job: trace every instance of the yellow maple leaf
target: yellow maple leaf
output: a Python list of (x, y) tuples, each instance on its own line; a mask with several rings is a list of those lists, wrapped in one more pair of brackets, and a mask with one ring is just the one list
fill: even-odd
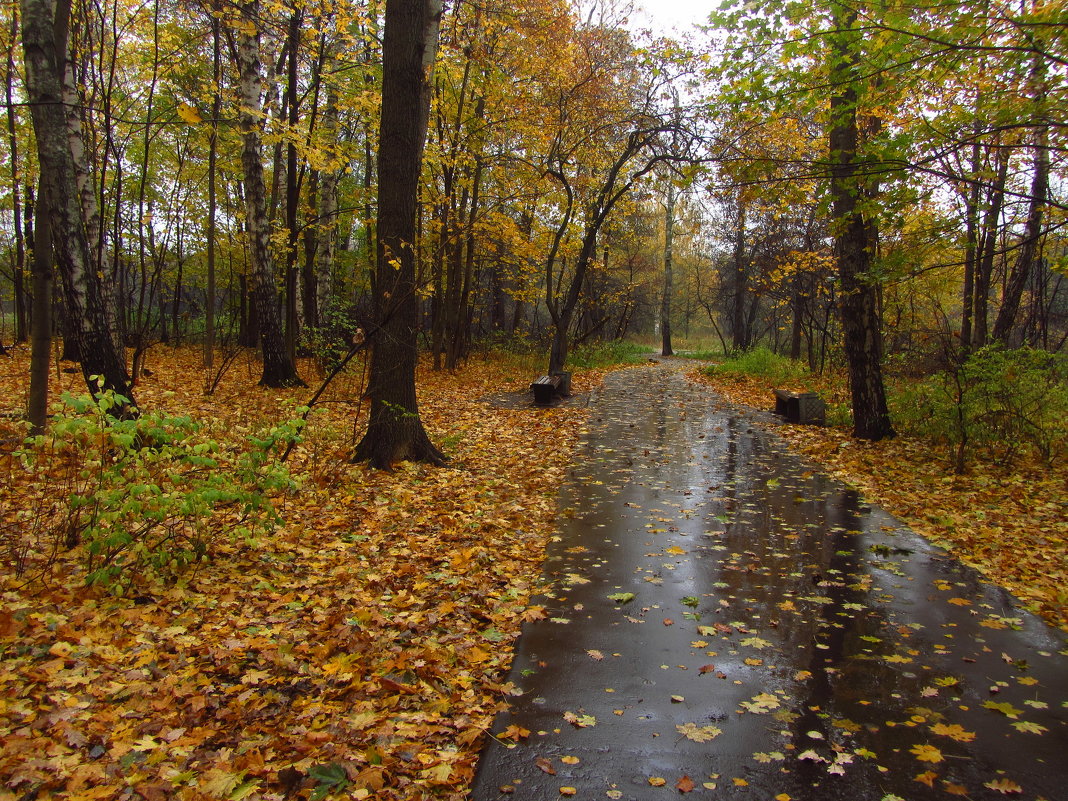
[(924, 762), (937, 763), (943, 761), (944, 757), (939, 749), (931, 745), (924, 744), (920, 745), (916, 745), (910, 748), (910, 753), (914, 754), (918, 761)]
[(946, 724), (938, 723), (931, 726), (931, 731), (935, 734), (949, 737), (959, 742), (972, 742), (976, 737), (976, 733), (965, 730), (962, 726), (955, 724), (948, 725)]
[(186, 103), (182, 102), (178, 106), (176, 110), (179, 117), (188, 124), (197, 124), (203, 122), (203, 118), (194, 107)]
[(656, 787), (660, 787), (666, 785), (666, 779), (659, 777), (650, 777), (648, 780), (649, 785)]

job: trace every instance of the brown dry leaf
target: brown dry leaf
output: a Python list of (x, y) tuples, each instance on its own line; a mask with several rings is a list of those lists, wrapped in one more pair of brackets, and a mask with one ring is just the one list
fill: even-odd
[(984, 783), (984, 786), (1006, 795), (1019, 794), (1023, 792), (1023, 788), (1013, 780), (1006, 778), (1001, 778)]
[(535, 765), (543, 772), (550, 775), (556, 775), (555, 769), (549, 759), (543, 757), (535, 758)]
[(677, 790), (681, 793), (687, 793), (692, 792), (695, 788), (695, 784), (689, 776), (684, 776), (679, 779), (675, 785)]

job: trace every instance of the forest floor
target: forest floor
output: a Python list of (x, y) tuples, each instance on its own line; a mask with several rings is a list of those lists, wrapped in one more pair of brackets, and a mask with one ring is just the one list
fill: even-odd
[[(403, 463), (392, 474), (349, 463), (363, 388), (360, 368), (339, 378), (312, 412), (304, 441), (289, 462), (300, 489), (273, 499), (285, 523), (253, 541), (218, 538), (209, 559), (170, 582), (140, 582), (121, 598), (85, 584), (79, 550), (59, 553), (49, 574), (28, 580), (10, 570), (21, 548), (51, 549), (48, 527), (31, 530), (15, 513), (45, 502), (25, 492), (23, 473), (11, 456), (28, 373), (25, 349), (15, 349), (12, 358), (0, 358), (0, 384), (4, 391), (0, 545), (4, 559), (0, 591), (0, 799), (41, 798), (227, 799), (323, 796), (344, 789), (348, 798), (461, 797), (472, 775), (479, 742), (504, 698), (501, 684), (522, 619), (540, 614), (526, 603), (538, 588), (546, 542), (552, 534), (558, 485), (584, 416), (581, 407), (507, 409), (480, 399), (526, 389), (533, 377), (529, 360), (475, 356), (458, 372), (419, 373), (421, 413), (432, 438), (451, 460), (445, 469)], [(155, 349), (135, 396), (142, 407), (192, 415), (222, 441), (239, 439), (290, 415), (285, 405), (306, 402), (313, 389), (269, 391), (257, 387), (257, 363), (245, 354), (233, 362), (213, 396), (202, 393), (205, 377), (196, 349)], [(53, 394), (84, 391), (80, 375), (53, 370)], [(575, 391), (587, 392), (602, 375), (594, 370), (574, 376)], [(321, 381), (312, 362), (301, 362), (300, 373), (311, 385)]]
[[(978, 454), (969, 460), (965, 474), (954, 475), (948, 447), (904, 435), (874, 443), (854, 439), (847, 428), (830, 426), (775, 425), (776, 430), (791, 444), (792, 448), (877, 503), (925, 537), (951, 551), (960, 560), (978, 569), (991, 581), (1007, 587), (1029, 608), (1052, 624), (1068, 632), (1068, 464), (1063, 460), (1048, 466), (1022, 456), (1008, 466)], [(749, 376), (711, 376), (697, 369), (689, 377), (712, 386), (730, 402), (759, 409), (774, 407), (773, 388), (767, 381)], [(847, 400), (844, 386), (826, 381), (820, 387), (784, 386), (790, 390), (818, 389), (831, 402)]]
[[(215, 538), (209, 558), (171, 580), (139, 580), (121, 596), (84, 584), (83, 553), (55, 548), (63, 531), (16, 518), (19, 511), (45, 509), (47, 499), (27, 493), (24, 472), (13, 455), (28, 374), (28, 352), (20, 347), (0, 360), (0, 385), (6, 389), (0, 417), (0, 557), (0, 801), (22, 798), (183, 800), (306, 797), (324, 798), (336, 791), (350, 798), (464, 797), (484, 735), (508, 690), (502, 684), (521, 623), (545, 614), (527, 601), (539, 592), (545, 547), (553, 532), (557, 489), (585, 419), (580, 403), (553, 409), (513, 408), (486, 399), (524, 390), (534, 376), (530, 359), (476, 355), (457, 373), (422, 370), (419, 376), (421, 413), (432, 438), (451, 459), (444, 470), (405, 464), (386, 474), (347, 461), (359, 429), (363, 377), (359, 367), (337, 379), (312, 413), (306, 435), (287, 465), (299, 488), (273, 499), (284, 524), (256, 539)], [(1055, 621), (1065, 624), (1064, 473), (1008, 476), (990, 467), (963, 479), (948, 476), (922, 444), (857, 445), (840, 432), (782, 427), (790, 441), (938, 540), (965, 531), (957, 552)], [(210, 396), (197, 349), (158, 347), (149, 356), (150, 373), (135, 390), (141, 407), (193, 416), (219, 441), (233, 443), (295, 413), (320, 379), (310, 360), (299, 367), (312, 389), (260, 390), (256, 359), (243, 354), (233, 361)], [(51, 571), (17, 576), (12, 568), (28, 549), (52, 553)], [(80, 375), (54, 369), (52, 393), (83, 391)], [(604, 373), (586, 370), (573, 378), (580, 394), (596, 387)], [(872, 474), (886, 474), (899, 502), (877, 496)], [(741, 387), (724, 387), (730, 399), (745, 402)], [(988, 518), (973, 534), (970, 521), (979, 510)], [(763, 391), (753, 386), (753, 405), (766, 406)]]

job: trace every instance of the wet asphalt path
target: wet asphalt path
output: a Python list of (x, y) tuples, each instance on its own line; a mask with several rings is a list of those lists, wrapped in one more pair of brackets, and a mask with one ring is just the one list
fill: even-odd
[[(971, 799), (1068, 799), (1068, 653), (1062, 635), (1017, 608), (1008, 593), (986, 583), (888, 515), (790, 455), (781, 441), (719, 403), (709, 389), (686, 382), (679, 361), (614, 373), (591, 401), (589, 429), (560, 498), (559, 539), (551, 545), (545, 570), (555, 589), (540, 602), (549, 619), (525, 625), (510, 678), (521, 693), (496, 721), (480, 762), (472, 799), (661, 799), (676, 797), (793, 801)], [(505, 747), (520, 730), (530, 731), (511, 748)]]

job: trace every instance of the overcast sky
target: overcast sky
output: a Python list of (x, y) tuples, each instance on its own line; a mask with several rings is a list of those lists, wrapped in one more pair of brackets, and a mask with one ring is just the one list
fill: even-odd
[(665, 33), (676, 27), (681, 32), (687, 31), (693, 23), (706, 23), (708, 15), (716, 5), (716, 0), (639, 0), (638, 5), (643, 8), (644, 14), (652, 26)]

